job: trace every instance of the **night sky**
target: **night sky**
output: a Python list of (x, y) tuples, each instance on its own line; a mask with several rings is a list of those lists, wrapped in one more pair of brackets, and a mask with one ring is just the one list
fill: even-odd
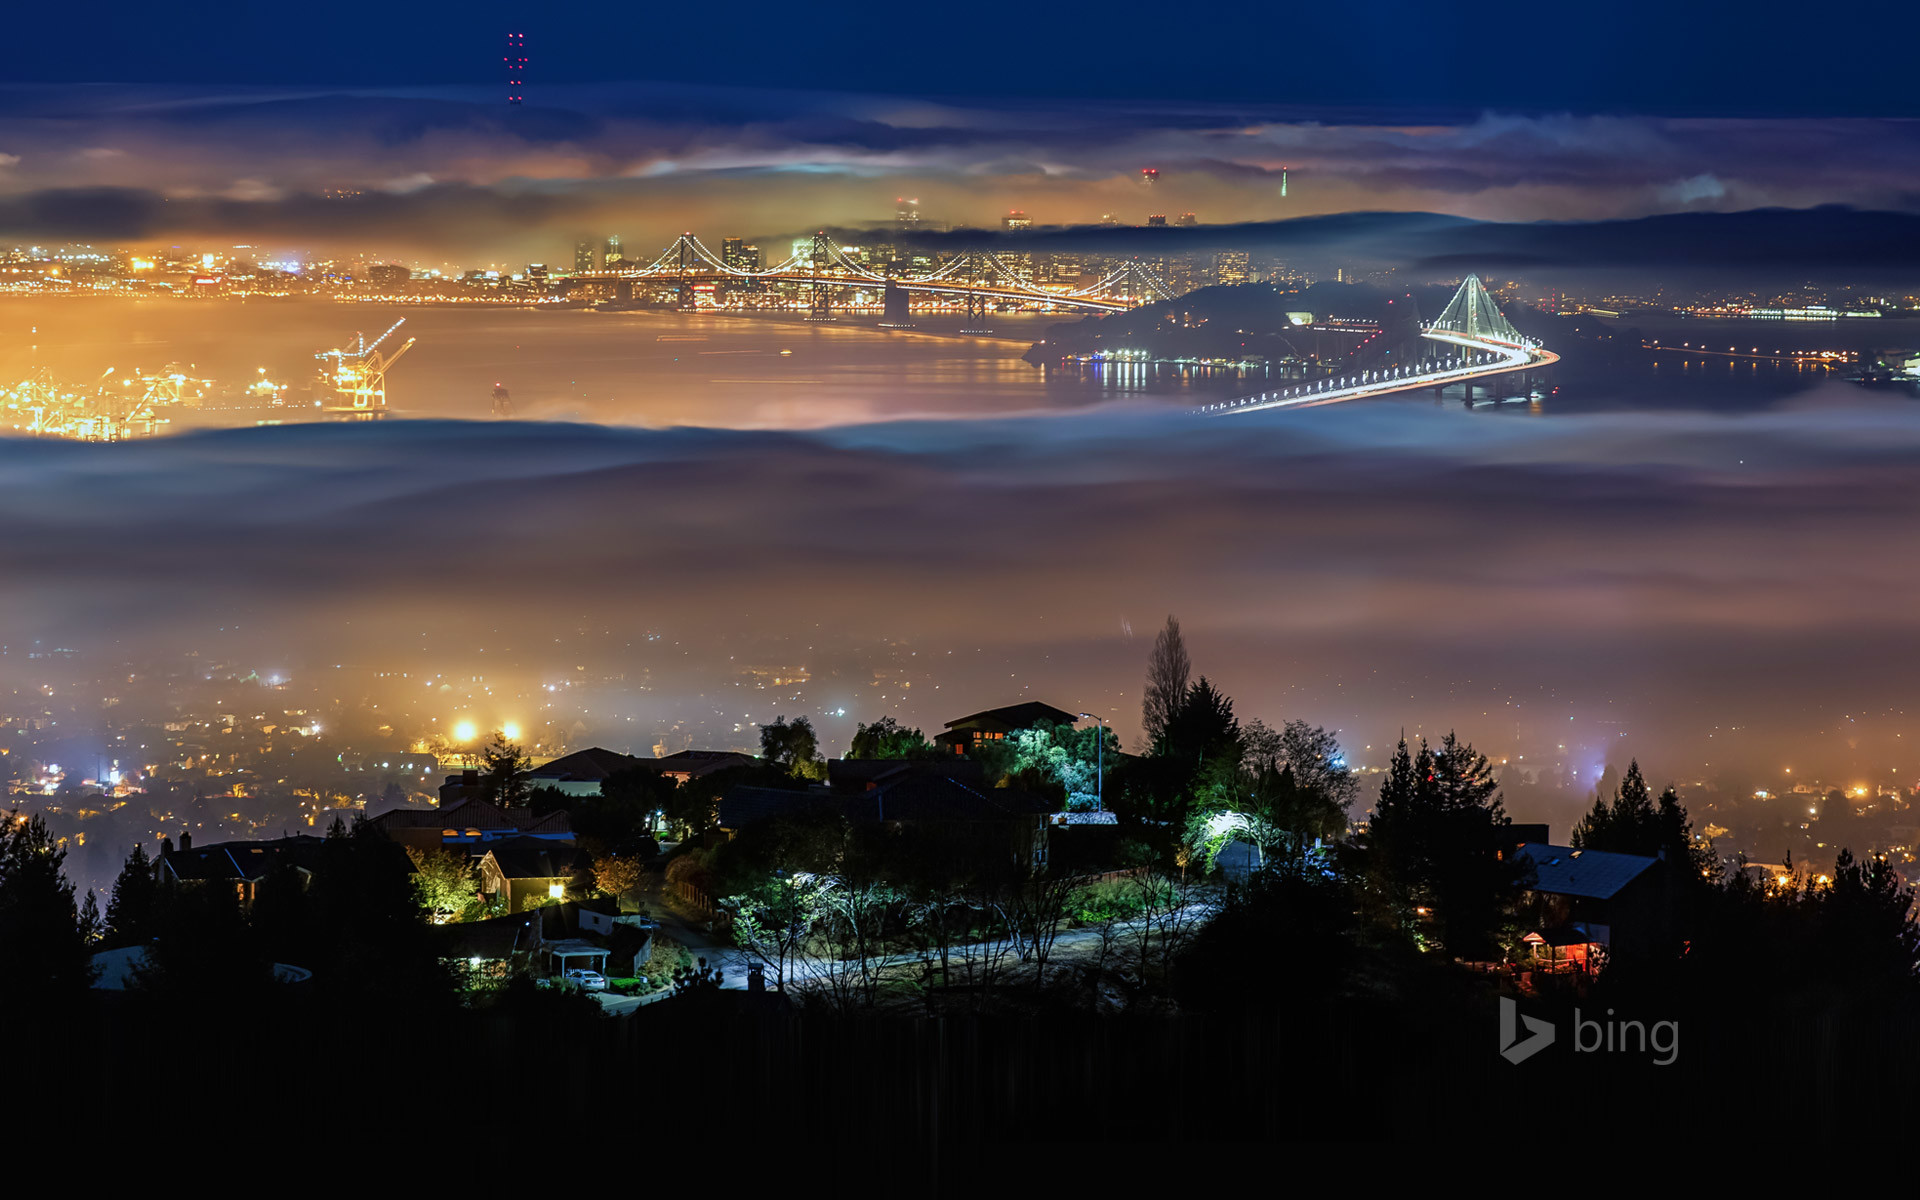
[[(0, 615), (5, 633), (177, 650), (230, 616), (247, 629), (234, 653), (353, 658), (408, 645), (418, 626), (491, 647), (583, 623), (671, 628), (706, 656), (653, 698), (712, 709), (698, 666), (724, 670), (728, 639), (982, 655), (905, 713), (929, 725), (1028, 688), (1069, 705), (1108, 703), (1129, 738), (1145, 632), (1177, 610), (1203, 667), (1270, 721), (1300, 715), (1367, 738), (1474, 721), (1487, 739), (1555, 744), (1546, 722), (1576, 716), (1586, 746), (1617, 734), (1676, 779), (1708, 775), (1742, 746), (1818, 741), (1836, 770), (1889, 761), (1906, 684), (1890, 666), (1920, 643), (1909, 601), (1920, 422), (1911, 404), (1833, 384), (1720, 412), (1683, 389), (1648, 388), (1623, 411), (1496, 424), (1407, 404), (1263, 417), (1230, 431), (1123, 404), (1073, 416), (909, 422), (879, 427), (695, 431), (551, 425), (537, 434), (415, 423), (198, 435), (125, 448), (0, 446), (0, 487), (14, 516)], [(27, 244), (246, 246), (258, 256), (356, 254), (444, 268), (568, 261), (574, 240), (618, 234), (638, 258), (689, 230), (768, 243), (829, 227), (848, 240), (889, 236), (896, 197), (918, 198), (930, 250), (989, 242), (1007, 209), (1030, 213), (1026, 248), (1127, 253), (1242, 248), (1351, 266), (1394, 265), (1408, 281), (1507, 271), (1547, 283), (1912, 285), (1920, 257), (1920, 102), (1903, 56), (1920, 36), (1914, 5), (1772, 6), (1633, 2), (1497, 12), (1445, 5), (890, 7), (564, 5), (96, 6), (83, 34), (54, 6), (14, 13), (10, 83), (0, 91), (0, 239)], [(523, 564), (483, 594), (446, 592), (475, 549), (466, 528), (511, 530)], [(500, 58), (508, 29), (528, 36), (527, 104), (508, 107)], [(1869, 714), (1882, 743), (1834, 743), (1849, 714)], [(1144, 234), (1146, 214), (1189, 212), (1201, 226)], [(941, 538), (952, 513), (969, 513), (992, 538)], [(34, 323), (24, 307), (6, 317), (15, 348)]]
[(517, 29), (529, 38), (531, 97), (546, 85), (629, 80), (918, 94), (1014, 102), (1023, 97), (1089, 97), (1151, 102), (1219, 100), (1274, 104), (1719, 115), (1915, 115), (1920, 109), (1900, 56), (1920, 38), (1920, 11), (1892, 0), (1821, 5), (1633, 0), (1601, 6), (1391, 2), (1352, 6), (1223, 2), (1197, 7), (1131, 2), (1030, 5), (794, 5), (754, 0), (724, 6), (575, 3), (564, 5), (335, 3), (323, 9), (230, 2), (164, 6), (116, 1), (88, 6), (84, 29), (59, 5), (22, 6), (9, 16), (9, 78), (21, 81), (374, 86), (496, 84), (503, 33)]

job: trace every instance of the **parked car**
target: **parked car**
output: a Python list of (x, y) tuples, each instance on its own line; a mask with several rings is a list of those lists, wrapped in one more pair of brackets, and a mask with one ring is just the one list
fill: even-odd
[(589, 992), (597, 992), (606, 990), (608, 986), (606, 978), (599, 972), (588, 969), (570, 969), (565, 972), (564, 978), (567, 983)]

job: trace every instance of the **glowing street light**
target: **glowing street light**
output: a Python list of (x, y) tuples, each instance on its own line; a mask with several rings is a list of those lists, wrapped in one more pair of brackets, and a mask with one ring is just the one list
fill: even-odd
[(1104, 742), (1104, 718), (1090, 713), (1083, 712), (1079, 714), (1081, 719), (1095, 719), (1099, 730), (1096, 743), (1097, 761), (1097, 788), (1096, 811), (1104, 811), (1104, 769), (1103, 764)]

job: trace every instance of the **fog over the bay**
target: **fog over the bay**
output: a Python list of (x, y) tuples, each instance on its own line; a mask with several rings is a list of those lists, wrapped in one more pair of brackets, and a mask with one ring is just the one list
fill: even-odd
[[(895, 423), (798, 433), (434, 421), (213, 432), (115, 445), (0, 442), (0, 503), (8, 515), (0, 625), (15, 686), (33, 672), (20, 647), (60, 644), (103, 662), (193, 651), (311, 672), (341, 663), (477, 671), (516, 687), (577, 666), (581, 636), (600, 649), (594, 668), (632, 668), (627, 725), (586, 735), (647, 743), (647, 719), (725, 722), (845, 708), (845, 725), (889, 711), (926, 725), (1022, 695), (1111, 714), (1124, 740), (1138, 741), (1138, 681), (1152, 631), (1170, 611), (1185, 623), (1196, 663), (1251, 714), (1336, 725), (1364, 761), (1402, 728), (1431, 733), (1454, 726), (1494, 749), (1544, 754), (1561, 745), (1590, 772), (1631, 752), (1682, 780), (1787, 757), (1829, 770), (1920, 765), (1896, 736), (1920, 639), (1910, 550), (1920, 509), (1920, 410), (1835, 386), (1769, 410), (1727, 416), (1682, 412), (1492, 420), (1414, 400), (1213, 421), (1119, 404), (1061, 417)], [(804, 695), (728, 690), (748, 659), (814, 670)], [(870, 665), (910, 660), (917, 687), (887, 687)]]

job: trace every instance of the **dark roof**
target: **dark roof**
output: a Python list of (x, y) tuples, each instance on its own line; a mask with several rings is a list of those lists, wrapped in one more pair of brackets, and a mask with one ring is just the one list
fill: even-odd
[(737, 765), (748, 765), (759, 761), (755, 756), (732, 750), (685, 750), (657, 759), (639, 761), (661, 772), (685, 773), (691, 778), (696, 778)]
[(734, 787), (720, 800), (720, 827), (735, 830), (767, 818), (821, 806), (835, 807), (851, 821), (967, 821), (1000, 820), (1052, 812), (1052, 806), (1041, 798), (1015, 788), (986, 788), (936, 772), (913, 772), (866, 791), (844, 793), (745, 786)]
[(516, 830), (525, 833), (553, 834), (571, 832), (570, 820), (566, 810), (555, 810), (543, 815), (535, 815), (530, 809), (520, 808), (506, 809), (483, 800), (469, 799), (444, 808), (422, 809), (394, 808), (369, 819), (371, 824), (388, 831), (405, 828), (462, 829), (476, 828), (485, 831)]
[(974, 788), (985, 788), (984, 767), (974, 759), (943, 756), (931, 759), (834, 759), (828, 761), (828, 785), (837, 791), (861, 792), (892, 784), (911, 776), (929, 775), (950, 778)]
[(528, 772), (528, 778), (546, 780), (599, 781), (616, 772), (650, 764), (638, 757), (596, 747), (592, 747), (556, 758)]
[(1652, 857), (1593, 850), (1580, 850), (1543, 844), (1525, 844), (1516, 852), (1533, 867), (1535, 878), (1530, 890), (1541, 893), (1609, 899), (1659, 861)]
[(572, 876), (584, 852), (576, 848), (537, 838), (519, 837), (491, 843), (487, 854), (494, 859), (503, 876), (508, 879), (567, 878)]
[(316, 864), (325, 839), (310, 835), (297, 836), (261, 841), (237, 841), (198, 846), (186, 850), (164, 849), (158, 860), (168, 875), (181, 881), (238, 880), (259, 881), (284, 864), (311, 872)]
[(910, 762), (902, 759), (846, 759), (829, 759), (827, 764), (829, 785), (836, 790), (864, 791), (909, 770)]
[(856, 820), (903, 821), (940, 820), (998, 820), (1017, 816), (1050, 813), (1053, 806), (1039, 797), (1015, 788), (982, 788), (949, 776), (916, 773), (874, 790), (844, 799), (850, 817)]
[(719, 802), (718, 823), (722, 829), (736, 830), (761, 820), (797, 810), (823, 799), (822, 793), (799, 790), (739, 785), (729, 789)]
[(1010, 729), (1030, 728), (1042, 722), (1072, 724), (1078, 719), (1077, 715), (1037, 701), (1030, 701), (1014, 705), (982, 711), (945, 723), (948, 730), (970, 725), (998, 725)]
[(1511, 823), (1506, 827), (1510, 845), (1517, 846), (1530, 843), (1543, 844), (1550, 842), (1549, 827), (1545, 824), (1533, 824)]

